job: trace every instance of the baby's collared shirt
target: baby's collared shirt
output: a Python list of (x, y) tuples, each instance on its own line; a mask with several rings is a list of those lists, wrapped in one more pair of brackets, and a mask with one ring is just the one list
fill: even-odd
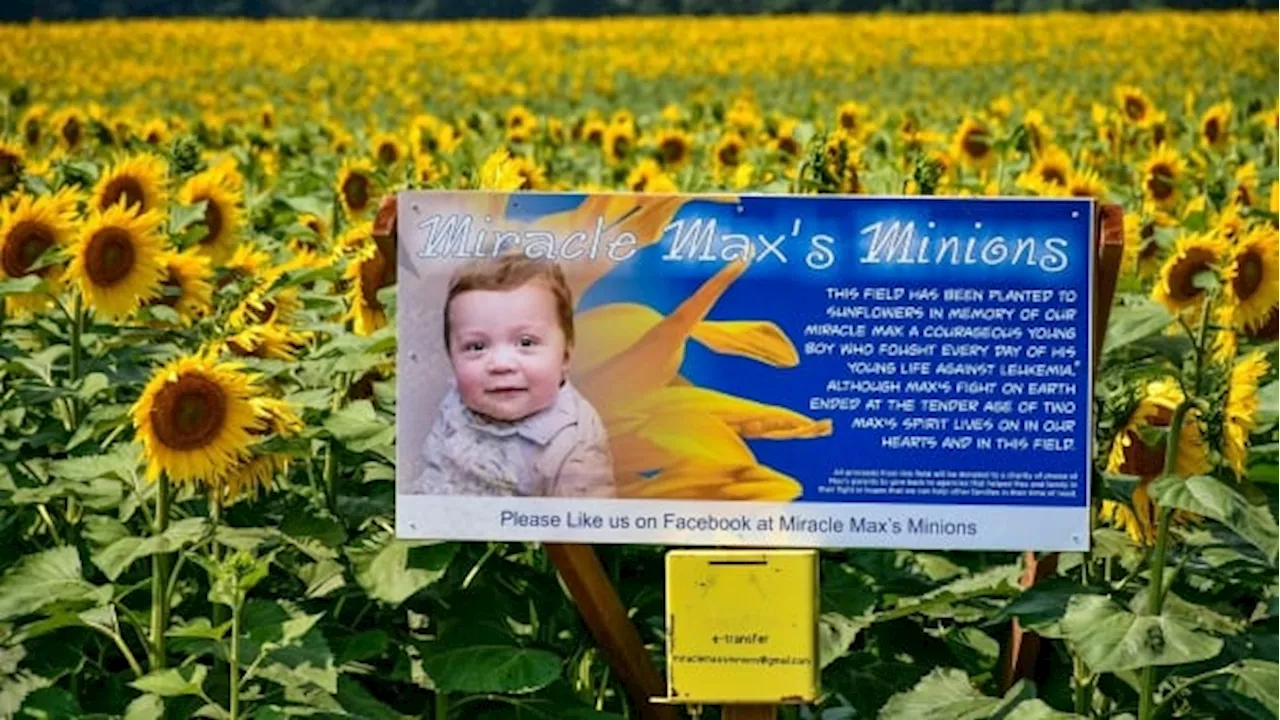
[(424, 447), (425, 469), (410, 492), (432, 494), (612, 497), (614, 482), (607, 435), (603, 423), (594, 409), (567, 380), (560, 388), (554, 405), (516, 422), (495, 421), (466, 408), (454, 385), (446, 396)]

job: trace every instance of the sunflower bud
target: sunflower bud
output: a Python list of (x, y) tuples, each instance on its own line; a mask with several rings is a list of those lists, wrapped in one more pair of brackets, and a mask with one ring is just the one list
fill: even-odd
[(182, 176), (192, 174), (203, 169), (203, 164), (198, 143), (192, 136), (184, 134), (175, 138), (170, 147), (170, 155), (172, 168), (177, 175)]

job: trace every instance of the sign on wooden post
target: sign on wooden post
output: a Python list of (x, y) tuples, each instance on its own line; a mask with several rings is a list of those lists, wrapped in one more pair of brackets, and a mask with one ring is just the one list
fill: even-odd
[[(1089, 199), (1002, 199), (651, 195), (434, 191), (402, 193), (392, 207), (400, 241), (398, 274), (399, 376), (397, 535), (408, 538), (800, 548), (839, 547), (1059, 551), (1088, 549), (1091, 388), (1100, 287), (1095, 286), (1095, 204)], [(598, 637), (622, 635), (593, 625)]]

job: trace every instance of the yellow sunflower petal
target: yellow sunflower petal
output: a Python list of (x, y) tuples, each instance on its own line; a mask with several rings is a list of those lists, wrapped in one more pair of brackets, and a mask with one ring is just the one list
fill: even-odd
[(795, 367), (799, 362), (798, 352), (784, 332), (775, 323), (764, 321), (703, 321), (695, 326), (691, 334), (694, 339), (718, 353), (736, 355), (752, 358), (776, 367)]
[(830, 435), (832, 431), (831, 420), (815, 420), (783, 407), (761, 403), (709, 389), (689, 386), (681, 387), (668, 386), (647, 394), (635, 402), (627, 405), (626, 410), (639, 416), (655, 410), (674, 415), (711, 415), (721, 420), (744, 438), (782, 439), (812, 438)]

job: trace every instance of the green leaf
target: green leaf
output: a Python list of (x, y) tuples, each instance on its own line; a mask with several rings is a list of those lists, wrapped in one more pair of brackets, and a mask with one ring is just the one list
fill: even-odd
[(1214, 478), (1206, 476), (1195, 476), (1184, 479), (1167, 477), (1153, 483), (1151, 487), (1151, 498), (1161, 506), (1177, 508), (1208, 517), (1218, 521), (1264, 552), (1269, 559), (1274, 561), (1277, 555), (1277, 547), (1280, 542), (1276, 520), (1265, 505), (1252, 505), (1238, 492)]
[(170, 226), (172, 234), (181, 235), (197, 223), (204, 223), (206, 200), (190, 205), (175, 205), (170, 210)]
[(353, 403), (334, 413), (324, 421), (324, 427), (337, 439), (344, 442), (369, 438), (385, 430), (388, 426), (388, 422), (378, 417), (371, 403), (365, 399)]
[(1019, 682), (1002, 698), (987, 697), (974, 688), (967, 674), (954, 668), (936, 668), (909, 691), (893, 695), (877, 715), (880, 720), (981, 720), (998, 714), (1005, 708), (1012, 707), (1023, 700), (1032, 688), (1025, 683)]
[(130, 536), (119, 539), (92, 556), (92, 560), (107, 577), (114, 581), (137, 560), (159, 553), (171, 553), (193, 544), (204, 536), (209, 529), (209, 523), (203, 518), (196, 517), (179, 520), (171, 524), (162, 535), (142, 538)]
[(192, 665), (182, 668), (171, 668), (153, 672), (131, 682), (130, 685), (141, 691), (164, 697), (171, 697), (187, 695), (199, 695), (209, 669), (203, 665)]
[(1280, 713), (1280, 698), (1277, 693), (1280, 686), (1276, 679), (1280, 674), (1280, 665), (1274, 662), (1249, 659), (1231, 667), (1231, 677), (1227, 684), (1229, 690), (1257, 701), (1266, 707), (1273, 716)]
[(71, 348), (67, 345), (60, 344), (48, 347), (41, 351), (17, 358), (15, 362), (29, 370), (48, 385), (53, 385), (52, 373), (54, 363), (64, 355), (69, 353)]
[(404, 715), (389, 707), (372, 696), (357, 680), (346, 675), (341, 675), (338, 680), (336, 697), (342, 708), (355, 717), (370, 720), (409, 720), (409, 716)]
[(1072, 598), (1061, 624), (1063, 635), (1069, 647), (1095, 672), (1115, 672), (1153, 666), (1179, 665), (1208, 659), (1217, 655), (1223, 647), (1223, 640), (1195, 630), (1190, 623), (1171, 615), (1140, 616), (1121, 608), (1105, 596), (1083, 595)]
[(13, 278), (0, 280), (0, 297), (12, 294), (31, 293), (39, 291), (43, 289), (44, 283), (43, 279), (35, 273), (17, 278)]
[(163, 700), (159, 695), (151, 694), (145, 694), (134, 699), (127, 707), (122, 720), (152, 720), (163, 715)]
[[(1166, 593), (1162, 610), (1163, 614), (1182, 619), (1194, 628), (1221, 634), (1235, 634), (1244, 630), (1247, 624), (1245, 620), (1224, 615), (1204, 606), (1187, 601), (1170, 591)], [(1146, 606), (1149, 588), (1144, 588), (1133, 597), (1129, 604), (1130, 611), (1140, 614)]]
[(457, 549), (457, 544), (399, 540), (386, 534), (383, 543), (347, 551), (356, 571), (356, 579), (370, 597), (392, 605), (398, 605), (417, 592), (442, 577)]
[(38, 719), (57, 720), (61, 718), (83, 717), (83, 712), (74, 696), (68, 691), (60, 687), (44, 687), (30, 693), (24, 701), (18, 717), (24, 720), (30, 719), (34, 720)]
[(1011, 712), (1004, 716), (1003, 720), (1083, 720), (1084, 716), (1056, 710), (1040, 699), (1032, 699), (1023, 702), (1015, 707)]
[(1016, 617), (1024, 627), (1046, 637), (1062, 637), (1059, 622), (1066, 612), (1072, 598), (1090, 592), (1077, 582), (1065, 577), (1050, 577), (1028, 588), (1010, 602), (991, 620), (991, 624), (1004, 623)]
[(1116, 307), (1112, 312), (1107, 330), (1103, 353), (1109, 353), (1133, 343), (1161, 332), (1174, 321), (1174, 317), (1160, 304), (1147, 298), (1142, 298), (1133, 303)]
[(385, 652), (390, 644), (390, 637), (384, 630), (370, 630), (353, 635), (340, 643), (337, 648), (337, 662), (341, 664), (368, 660), (379, 657)]
[(824, 668), (844, 655), (852, 644), (860, 631), (874, 623), (874, 613), (869, 609), (861, 616), (852, 618), (836, 613), (822, 613), (819, 622), (819, 651), (820, 667)]
[(561, 659), (553, 653), (543, 650), (504, 646), (484, 645), (447, 650), (424, 658), (424, 667), (438, 689), (443, 692), (509, 693), (518, 694), (533, 692), (547, 686), (559, 677), (561, 670)]
[[(1258, 395), (1258, 423), (1263, 424), (1269, 424), (1277, 422), (1280, 418), (1280, 380), (1277, 380), (1260, 389)], [(1272, 478), (1276, 476), (1276, 472), (1270, 472)]]
[(73, 601), (89, 599), (99, 589), (83, 579), (79, 555), (74, 547), (62, 546), (25, 557), (0, 580), (0, 620), (6, 620), (33, 613), (50, 604), (61, 601)]

